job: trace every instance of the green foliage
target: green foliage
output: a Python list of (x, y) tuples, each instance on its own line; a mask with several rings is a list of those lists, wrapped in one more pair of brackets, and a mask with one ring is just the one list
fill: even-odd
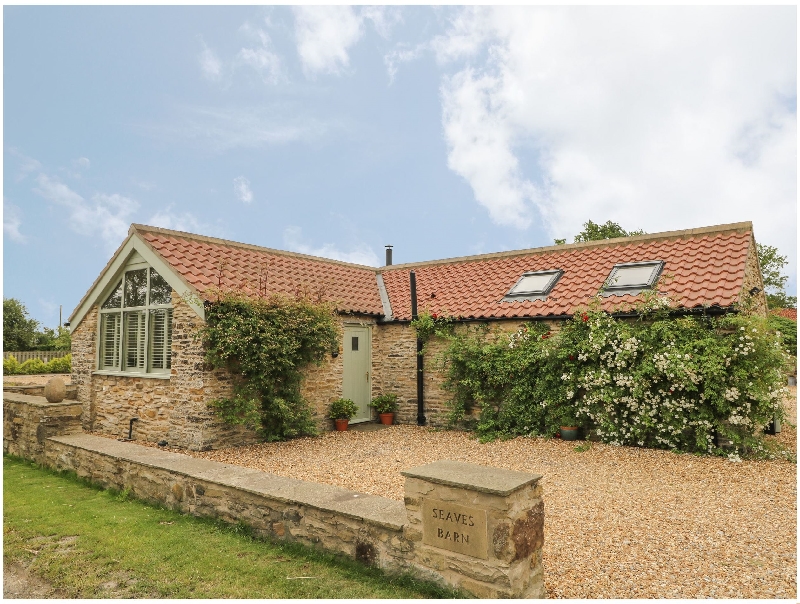
[(19, 374), (20, 363), (17, 360), (12, 354), (8, 358), (4, 358), (3, 363), (3, 375), (12, 375)]
[(344, 398), (339, 398), (332, 402), (329, 407), (329, 419), (345, 419), (349, 420), (357, 414), (358, 408), (352, 400)]
[(19, 300), (12, 298), (3, 298), (3, 351), (20, 351), (31, 350), (35, 343), (37, 330), (39, 325), (37, 321), (29, 317), (27, 309)]
[(783, 269), (788, 263), (787, 257), (779, 254), (776, 247), (761, 244), (757, 244), (757, 253), (767, 300), (768, 308), (796, 308), (796, 296), (788, 296), (785, 291), (788, 276), (782, 274)]
[[(601, 311), (599, 298), (551, 335), (541, 323), (528, 323), (512, 334), (491, 331), (486, 327), (464, 329), (452, 336), (443, 358), (447, 373), (446, 387), (452, 392), (452, 422), (471, 422), (482, 439), (523, 435), (553, 436), (561, 424), (579, 425), (606, 443), (688, 451), (719, 452), (714, 442), (715, 432), (746, 452), (760, 450), (759, 430), (774, 418), (783, 416), (782, 398), (786, 394), (782, 369), (787, 359), (777, 336), (769, 330), (766, 319), (748, 315), (727, 315), (720, 317), (669, 317), (668, 301), (653, 295), (638, 307), (639, 320), (618, 320)], [(481, 418), (471, 419), (471, 409), (478, 406)]]
[(767, 323), (771, 330), (780, 333), (781, 341), (784, 350), (789, 354), (795, 357), (797, 356), (797, 322), (791, 319), (772, 314), (768, 314)]
[[(604, 224), (596, 224), (590, 220), (583, 224), (584, 230), (574, 237), (574, 243), (609, 239), (621, 237), (629, 237), (646, 234), (643, 230), (626, 231), (618, 224), (609, 220)], [(556, 245), (565, 245), (566, 239), (554, 239)]]
[(12, 298), (4, 298), (3, 307), (3, 350), (8, 351), (56, 350), (69, 350), (71, 346), (71, 338), (69, 331), (60, 326), (55, 330), (45, 327), (39, 330), (39, 322), (29, 317), (27, 309), (19, 300)]
[(71, 347), (71, 336), (68, 330), (60, 326), (57, 331), (46, 327), (34, 334), (34, 339), (30, 350), (69, 350)]
[(392, 392), (374, 397), (369, 405), (373, 407), (378, 414), (387, 413), (393, 413), (397, 411), (398, 407), (398, 396)]
[(415, 331), (418, 339), (425, 343), (435, 336), (442, 337), (448, 337), (453, 331), (455, 318), (448, 315), (439, 315), (436, 313), (431, 313), (426, 310), (419, 314), (417, 319), (412, 320), (411, 326)]
[(232, 374), (234, 394), (232, 398), (214, 400), (211, 404), (226, 422), (256, 429), (266, 440), (280, 440), (314, 433), (315, 429), (308, 403), (299, 395), (303, 369), (313, 363), (318, 363), (338, 347), (338, 334), (332, 307), (326, 304), (316, 303), (303, 296), (292, 298), (277, 295), (254, 298), (233, 292), (220, 293), (216, 301), (206, 308), (206, 323), (198, 332), (206, 348), (206, 362), (215, 368), (225, 368)]
[(3, 360), (3, 375), (24, 375), (54, 373), (71, 373), (71, 354), (68, 354), (63, 357), (54, 359), (46, 363), (39, 359), (30, 359), (20, 364), (13, 354), (7, 358)]

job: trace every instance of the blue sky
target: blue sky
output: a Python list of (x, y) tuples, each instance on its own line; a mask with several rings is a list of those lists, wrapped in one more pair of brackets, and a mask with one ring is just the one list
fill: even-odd
[(758, 242), (774, 245), (791, 259), (790, 291), (796, 292), (797, 170), (796, 117), (796, 8), (788, 7), (639, 8), (287, 7), (7, 7), (3, 8), (4, 91), (3, 294), (24, 301), (34, 319), (54, 328), (62, 303), (65, 320), (135, 222), (374, 265), (382, 264), (384, 244), (393, 244), (396, 263), (549, 245), (555, 237), (572, 237), (586, 220), (619, 222), (624, 228), (654, 232), (752, 220)]

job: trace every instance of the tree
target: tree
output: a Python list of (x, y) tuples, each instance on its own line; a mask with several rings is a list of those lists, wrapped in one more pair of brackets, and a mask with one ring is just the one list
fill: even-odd
[(797, 296), (788, 296), (785, 289), (788, 276), (782, 274), (782, 270), (788, 263), (787, 257), (779, 254), (776, 247), (761, 244), (757, 244), (757, 253), (767, 300), (768, 308), (796, 308)]
[(29, 350), (36, 344), (39, 322), (29, 317), (27, 309), (19, 300), (12, 298), (4, 298), (3, 305), (3, 347), (5, 351), (14, 351)]
[[(574, 243), (593, 241), (623, 237), (628, 237), (646, 234), (643, 230), (626, 231), (618, 224), (609, 220), (604, 224), (596, 224), (590, 220), (583, 224), (584, 230), (574, 237)], [(555, 245), (562, 245), (566, 243), (566, 239), (555, 239)]]

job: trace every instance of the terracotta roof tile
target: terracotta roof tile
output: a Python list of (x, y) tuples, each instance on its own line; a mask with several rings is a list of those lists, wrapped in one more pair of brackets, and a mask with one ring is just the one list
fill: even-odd
[(783, 308), (781, 309), (774, 309), (769, 312), (771, 313), (782, 317), (791, 319), (797, 321), (797, 308)]
[[(665, 233), (587, 244), (567, 245), (389, 267), (378, 269), (331, 260), (139, 225), (133, 227), (186, 281), (200, 292), (216, 285), (257, 291), (260, 275), (266, 270), (268, 291), (292, 294), (299, 288), (324, 289), (326, 298), (335, 302), (340, 310), (381, 315), (383, 311), (376, 280), (376, 273), (382, 273), (394, 317), (403, 320), (411, 319), (409, 271), (416, 271), (419, 309), (469, 318), (557, 317), (571, 314), (596, 294), (616, 263), (656, 260), (665, 261), (663, 273), (671, 277), (663, 281), (660, 290), (671, 295), (680, 307), (693, 308), (704, 305), (726, 307), (737, 301), (742, 287), (752, 228), (749, 222), (689, 231)], [(561, 269), (565, 272), (545, 301), (500, 301), (524, 271)], [(612, 311), (636, 300), (633, 295), (605, 297), (602, 308)]]
[[(382, 273), (395, 318), (408, 320), (411, 315), (409, 273), (412, 268), (416, 272), (418, 309), (472, 318), (519, 317), (544, 317), (570, 314), (587, 303), (603, 284), (616, 263), (658, 260), (665, 262), (662, 274), (672, 277), (662, 281), (660, 291), (669, 294), (680, 307), (694, 308), (702, 305), (728, 307), (736, 301), (742, 288), (751, 232), (740, 229), (734, 232), (707, 233), (656, 240), (635, 240), (628, 243), (620, 242), (602, 247), (531, 250), (499, 258), (459, 259), (450, 263), (428, 263), (383, 269)], [(561, 269), (565, 272), (545, 301), (525, 301), (501, 302), (504, 296), (525, 271)], [(612, 311), (635, 301), (634, 295), (605, 297), (602, 308)]]
[(338, 309), (368, 314), (382, 314), (383, 310), (377, 287), (375, 270), (367, 267), (262, 248), (185, 234), (178, 235), (136, 224), (137, 231), (181, 276), (202, 295), (210, 287), (220, 285), (224, 287), (257, 292), (262, 274), (267, 273), (267, 292), (289, 294), (305, 288), (314, 293), (322, 289), (324, 298), (334, 302)]

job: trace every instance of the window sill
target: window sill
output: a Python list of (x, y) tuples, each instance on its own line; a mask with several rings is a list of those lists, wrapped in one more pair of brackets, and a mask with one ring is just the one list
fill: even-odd
[(172, 377), (170, 373), (141, 373), (129, 372), (113, 371), (99, 370), (92, 372), (92, 375), (123, 377), (134, 378), (157, 379), (168, 380)]

